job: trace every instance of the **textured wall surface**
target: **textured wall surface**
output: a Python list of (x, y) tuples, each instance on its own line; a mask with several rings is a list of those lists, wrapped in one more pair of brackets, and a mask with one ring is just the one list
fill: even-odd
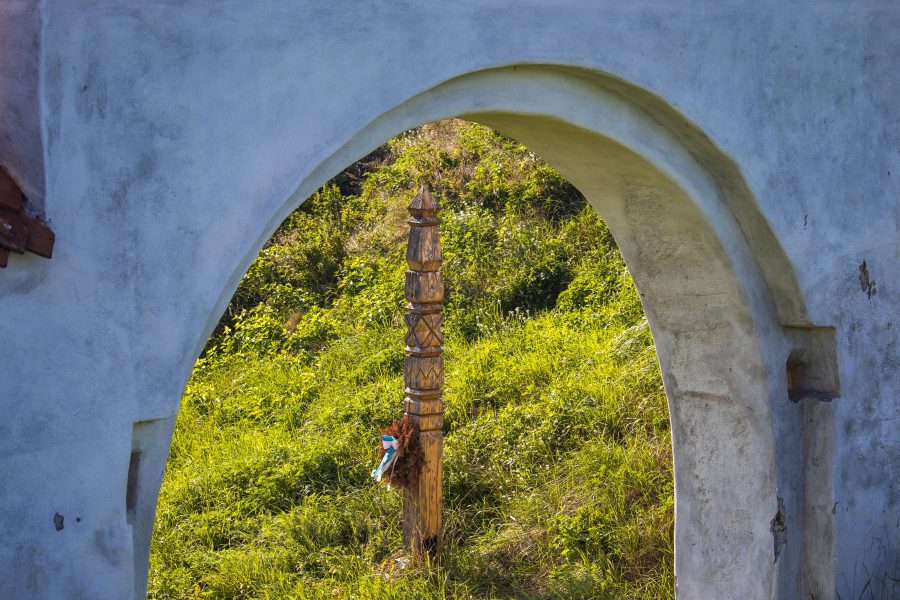
[(900, 594), (900, 134), (900, 6), (890, 0), (791, 4), (672, 2), (589, 3), (561, 0), (460, 0), (456, 2), (233, 0), (138, 3), (121, 0), (0, 1), (0, 161), (39, 205), (57, 235), (53, 259), (14, 255), (0, 277), (0, 409), (0, 598), (123, 598), (143, 595), (150, 528), (175, 414), (191, 367), (243, 273), (282, 219), (323, 182), (391, 136), (430, 120), (459, 115), (497, 128), (527, 144), (577, 185), (607, 220), (638, 284), (656, 342), (670, 406), (676, 471), (676, 568), (680, 598), (880, 598)]

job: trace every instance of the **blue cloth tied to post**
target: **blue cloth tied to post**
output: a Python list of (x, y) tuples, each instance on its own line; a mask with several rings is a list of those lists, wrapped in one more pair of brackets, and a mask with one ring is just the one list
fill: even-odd
[(381, 462), (377, 468), (372, 471), (371, 476), (379, 482), (381, 481), (385, 472), (392, 467), (397, 457), (398, 443), (394, 436), (382, 435), (382, 445), (385, 450), (385, 454)]

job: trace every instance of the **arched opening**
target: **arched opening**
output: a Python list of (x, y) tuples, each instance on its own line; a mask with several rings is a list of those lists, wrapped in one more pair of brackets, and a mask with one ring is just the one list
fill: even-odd
[[(667, 598), (673, 591), (671, 446), (664, 393), (641, 302), (606, 226), (578, 192), (528, 149), (476, 124), (456, 121), (431, 124), (393, 139), (387, 148), (355, 164), (313, 195), (279, 229), (240, 285), (227, 313), (229, 332), (219, 331), (191, 381), (179, 415), (174, 456), (162, 491), (151, 587), (159, 598), (198, 585), (213, 597), (233, 597), (239, 585), (249, 594), (289, 597), (298, 580), (305, 580), (311, 597), (324, 592), (364, 596), (379, 584), (408, 597), (434, 597), (436, 590), (420, 572), (395, 570), (405, 578), (376, 584), (391, 554), (400, 547), (398, 493), (373, 484), (367, 473), (378, 428), (398, 416), (402, 406), (403, 273), (409, 197), (419, 183), (427, 183), (442, 203), (445, 289), (447, 546), (442, 574), (448, 595), (590, 595), (602, 589), (617, 597)], [(331, 561), (345, 565), (339, 575), (326, 572)], [(313, 458), (320, 459), (321, 473), (308, 467)]]
[[(242, 207), (229, 204), (231, 223), (215, 222), (211, 235), (234, 241), (237, 252), (229, 277), (222, 276), (218, 299), (202, 292), (195, 317), (206, 320), (204, 329), (183, 320), (193, 337), (193, 348), (179, 364), (184, 383), (191, 365), (240, 279), (266, 239), (301, 200), (351, 162), (396, 133), (425, 122), (457, 115), (484, 124), (519, 140), (547, 160), (580, 189), (609, 225), (636, 281), (655, 340), (671, 413), (676, 489), (676, 569), (679, 593), (687, 597), (729, 597), (736, 590), (759, 590), (760, 597), (791, 593), (799, 588), (800, 544), (790, 544), (790, 532), (801, 530), (802, 479), (797, 440), (798, 417), (787, 414), (786, 356), (790, 347), (780, 323), (805, 324), (803, 309), (790, 267), (731, 161), (693, 126), (657, 98), (607, 76), (555, 67), (520, 66), (475, 73), (446, 82), (407, 100), (358, 129), (328, 140), (330, 145), (313, 164), (304, 166), (291, 179), (300, 182), (291, 196)], [(787, 531), (787, 544), (774, 534), (776, 522), (780, 533)]]

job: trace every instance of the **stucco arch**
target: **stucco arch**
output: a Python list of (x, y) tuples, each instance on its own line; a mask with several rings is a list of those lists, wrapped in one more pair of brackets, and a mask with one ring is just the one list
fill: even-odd
[[(173, 419), (192, 364), (242, 272), (281, 219), (327, 178), (393, 134), (423, 122), (450, 116), (466, 116), (506, 131), (548, 159), (585, 192), (610, 223), (641, 289), (658, 347), (672, 409), (677, 477), (677, 569), (681, 597), (855, 597), (896, 592), (900, 503), (898, 249), (900, 145), (895, 58), (900, 47), (900, 6), (888, 0), (865, 0), (806, 9), (772, 4), (765, 12), (747, 3), (613, 3), (471, 0), (449, 3), (280, 0), (133, 3), (122, 0), (0, 1), (0, 55), (0, 159), (56, 234), (53, 259), (14, 255), (0, 277), (0, 408), (0, 567), (0, 597), (121, 599), (142, 588), (149, 531)], [(125, 494), (133, 452), (142, 455), (135, 494)]]
[[(676, 484), (676, 569), (679, 593), (685, 598), (750, 596), (791, 597), (798, 593), (801, 545), (777, 546), (771, 529), (778, 510), (790, 528), (801, 528), (802, 481), (795, 433), (800, 423), (780, 410), (787, 400), (784, 366), (789, 347), (781, 329), (782, 322), (806, 322), (791, 268), (734, 165), (709, 139), (660, 99), (605, 74), (551, 65), (515, 65), (458, 76), (405, 100), (338, 142), (314, 164), (298, 165), (297, 188), (275, 208), (244, 223), (243, 237), (227, 241), (242, 252), (208, 309), (205, 327), (190, 329), (196, 357), (244, 272), (275, 228), (308, 195), (347, 165), (401, 131), (440, 118), (461, 117), (492, 126), (523, 142), (554, 165), (581, 190), (609, 224), (639, 288), (657, 346), (672, 418)], [(178, 368), (186, 379), (190, 365), (183, 362)]]

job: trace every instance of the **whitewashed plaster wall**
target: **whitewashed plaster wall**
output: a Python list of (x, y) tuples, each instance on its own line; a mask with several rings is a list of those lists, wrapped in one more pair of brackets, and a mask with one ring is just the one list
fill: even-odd
[[(280, 221), (320, 184), (394, 134), (429, 120), (462, 115), (512, 134), (558, 167), (607, 219), (639, 286), (655, 338), (670, 404), (676, 472), (676, 568), (680, 598), (848, 598), (900, 595), (900, 331), (900, 74), (900, 5), (890, 1), (773, 3), (667, 2), (592, 3), (558, 0), (423, 2), (286, 1), (0, 0), (0, 159), (57, 233), (53, 259), (14, 255), (0, 277), (0, 562), (0, 598), (121, 598), (144, 595), (149, 527), (179, 399), (193, 363), (245, 269)], [(801, 358), (799, 397), (788, 399), (788, 356)]]

